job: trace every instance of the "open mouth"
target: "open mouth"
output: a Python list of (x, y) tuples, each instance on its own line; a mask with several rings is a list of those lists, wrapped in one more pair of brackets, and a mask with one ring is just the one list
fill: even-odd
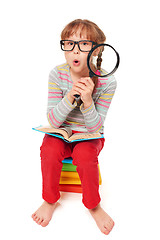
[(80, 61), (78, 60), (74, 60), (73, 63), (74, 66), (79, 66), (80, 65)]

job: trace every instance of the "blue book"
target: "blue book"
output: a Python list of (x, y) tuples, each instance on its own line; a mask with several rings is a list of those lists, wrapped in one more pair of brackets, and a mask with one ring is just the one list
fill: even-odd
[(70, 156), (69, 158), (65, 158), (62, 162), (63, 163), (72, 164), (73, 160)]
[(90, 132), (82, 133), (73, 133), (71, 129), (68, 127), (52, 128), (54, 127), (48, 126), (38, 126), (40, 127), (32, 128), (32, 129), (37, 131), (40, 132), (56, 137), (62, 139), (67, 142), (69, 143), (79, 141), (93, 140), (94, 139), (104, 138), (104, 135), (98, 132), (99, 133), (88, 133)]

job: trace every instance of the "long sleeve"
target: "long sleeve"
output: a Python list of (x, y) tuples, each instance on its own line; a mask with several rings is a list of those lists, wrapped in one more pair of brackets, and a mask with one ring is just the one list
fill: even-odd
[(83, 104), (80, 109), (84, 117), (85, 124), (88, 131), (89, 132), (97, 132), (101, 131), (103, 126), (104, 126), (104, 122), (110, 105), (112, 99), (115, 92), (116, 86), (116, 82), (114, 78), (113, 77), (113, 81), (111, 81), (101, 93), (96, 102), (92, 101), (92, 103), (90, 107), (86, 109), (83, 108)]
[(48, 88), (48, 101), (47, 114), (48, 120), (51, 126), (55, 128), (59, 128), (66, 119), (68, 115), (76, 106), (76, 102), (73, 104), (72, 105), (67, 97), (67, 93), (63, 98), (63, 92), (60, 86), (61, 85), (60, 78), (59, 78), (55, 69), (53, 69), (50, 73), (49, 77)]
[(72, 89), (73, 83), (70, 72), (70, 66), (66, 63), (61, 65), (56, 66), (49, 74), (48, 89), (48, 98), (47, 115), (48, 121), (51, 126), (55, 128), (59, 128), (61, 126), (66, 127), (70, 127), (73, 131), (86, 132), (97, 132), (104, 133), (104, 122), (113, 96), (116, 88), (116, 81), (113, 75), (106, 78), (99, 77), (96, 88), (92, 96), (92, 104), (89, 108), (85, 109), (83, 108), (83, 104), (79, 107), (76, 102), (72, 105), (67, 96), (68, 92)]

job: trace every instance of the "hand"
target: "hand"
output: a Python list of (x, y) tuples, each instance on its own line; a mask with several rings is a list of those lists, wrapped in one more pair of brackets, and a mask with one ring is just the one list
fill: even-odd
[(94, 87), (94, 84), (91, 78), (89, 77), (84, 77), (86, 78), (81, 78), (75, 83), (74, 84), (74, 89), (77, 93), (78, 94), (81, 96), (81, 100), (82, 100), (84, 104), (84, 108), (86, 108), (90, 106), (92, 102), (92, 95)]
[(80, 92), (76, 90), (76, 85), (74, 82), (72, 88), (68, 93), (67, 96), (70, 102), (73, 104), (75, 99), (75, 95), (80, 95)]

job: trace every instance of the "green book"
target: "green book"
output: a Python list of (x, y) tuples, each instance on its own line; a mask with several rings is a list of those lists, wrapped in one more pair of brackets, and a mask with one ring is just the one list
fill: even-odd
[(62, 171), (65, 171), (76, 172), (76, 167), (78, 167), (74, 165), (69, 163), (63, 163)]

